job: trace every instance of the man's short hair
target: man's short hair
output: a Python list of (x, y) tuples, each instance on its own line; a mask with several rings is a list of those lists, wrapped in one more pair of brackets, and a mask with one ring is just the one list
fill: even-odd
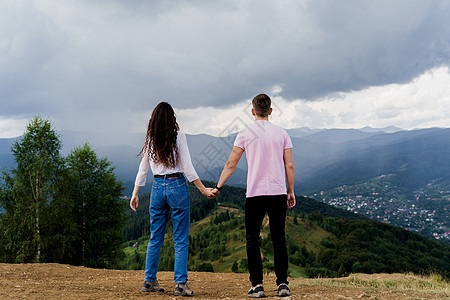
[(271, 100), (269, 96), (265, 94), (259, 94), (253, 98), (252, 103), (256, 115), (260, 117), (266, 117), (269, 115), (271, 104)]

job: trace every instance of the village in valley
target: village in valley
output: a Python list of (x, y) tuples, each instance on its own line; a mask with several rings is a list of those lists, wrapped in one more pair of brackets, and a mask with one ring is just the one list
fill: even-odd
[(343, 185), (336, 188), (325, 191), (321, 191), (309, 196), (317, 200), (339, 208), (363, 215), (371, 219), (402, 227), (402, 228), (420, 233), (448, 243), (450, 242), (450, 183), (433, 181), (422, 188), (409, 194), (393, 184), (391, 179), (396, 175), (382, 175), (363, 183), (352, 185)]

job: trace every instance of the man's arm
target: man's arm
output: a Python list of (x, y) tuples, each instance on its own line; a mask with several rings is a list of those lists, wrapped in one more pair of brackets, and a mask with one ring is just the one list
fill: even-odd
[[(231, 153), (229, 158), (224, 167), (218, 182), (217, 187), (221, 188), (231, 176), (235, 170), (240, 159), (244, 151), (241, 147), (234, 146)], [(217, 189), (213, 189), (213, 193), (217, 195), (219, 194), (219, 190)]]
[(285, 167), (287, 183), (287, 205), (288, 209), (290, 209), (295, 206), (296, 202), (294, 191), (294, 186), (295, 176), (293, 158), (292, 148), (289, 148), (284, 150), (283, 156)]

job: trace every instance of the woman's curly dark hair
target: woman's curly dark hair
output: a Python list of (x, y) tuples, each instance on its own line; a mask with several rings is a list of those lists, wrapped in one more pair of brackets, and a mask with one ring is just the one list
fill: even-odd
[(175, 167), (179, 159), (179, 156), (177, 144), (177, 135), (179, 128), (173, 108), (168, 102), (160, 102), (154, 109), (148, 124), (146, 138), (142, 149), (139, 155), (146, 153), (148, 154), (150, 159), (154, 162), (169, 168)]

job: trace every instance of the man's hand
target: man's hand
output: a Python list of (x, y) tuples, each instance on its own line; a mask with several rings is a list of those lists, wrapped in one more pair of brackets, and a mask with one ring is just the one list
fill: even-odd
[(212, 193), (214, 194), (214, 198), (215, 197), (220, 194), (220, 192), (217, 188), (213, 188)]
[(130, 201), (130, 206), (132, 210), (136, 211), (137, 208), (139, 203), (139, 199), (137, 195), (133, 195)]
[(287, 208), (289, 209), (293, 208), (296, 204), (295, 194), (292, 192), (288, 193), (287, 194)]

